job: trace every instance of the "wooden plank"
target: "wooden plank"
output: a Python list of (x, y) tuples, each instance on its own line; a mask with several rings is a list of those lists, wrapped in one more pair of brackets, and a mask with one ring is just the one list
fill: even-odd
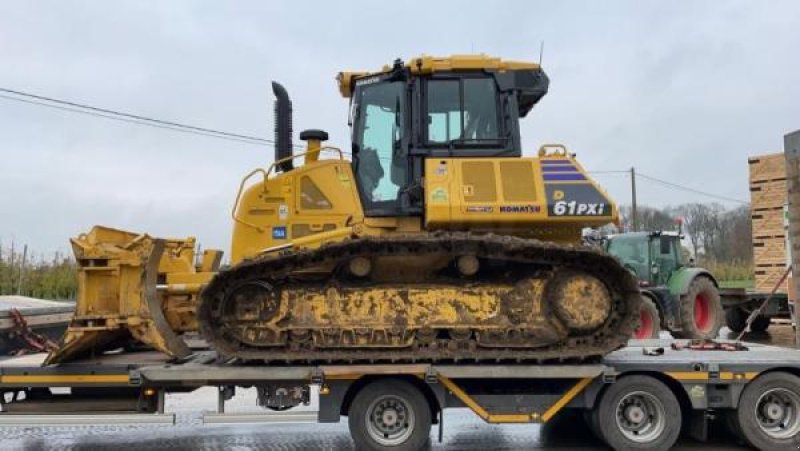
[(785, 238), (781, 235), (780, 237), (765, 239), (753, 239), (753, 250), (754, 262), (757, 266), (763, 264), (779, 264), (785, 267), (786, 257)]
[(784, 179), (779, 181), (772, 181), (755, 184), (750, 185), (751, 204), (754, 210), (769, 209), (782, 209), (787, 200), (786, 183)]
[[(749, 176), (751, 199), (752, 237), (755, 277), (754, 288), (759, 291), (770, 291), (780, 279), (786, 267), (786, 255), (785, 230), (783, 222), (783, 207), (787, 200), (787, 180), (785, 156), (781, 153), (756, 156), (749, 158)], [(788, 283), (778, 289), (783, 293), (788, 292)]]
[(749, 167), (749, 179), (751, 184), (756, 182), (780, 179), (785, 179), (786, 176), (785, 161), (784, 155), (780, 153), (768, 154), (755, 156), (748, 159)]
[[(784, 273), (786, 268), (785, 264), (781, 264), (781, 265), (769, 268), (757, 267), (755, 269), (755, 276), (754, 287), (756, 291), (765, 292), (769, 292), (773, 289)], [(779, 293), (788, 293), (788, 285), (785, 281), (778, 290)]]
[(779, 214), (772, 212), (752, 212), (752, 227), (754, 238), (757, 236), (783, 236), (784, 232), (783, 217), (782, 209), (777, 211)]

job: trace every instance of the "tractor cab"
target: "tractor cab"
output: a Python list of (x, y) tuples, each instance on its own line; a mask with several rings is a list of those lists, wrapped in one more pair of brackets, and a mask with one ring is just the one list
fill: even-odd
[(658, 336), (658, 329), (663, 326), (678, 338), (711, 339), (716, 337), (720, 329), (723, 313), (717, 281), (709, 271), (683, 262), (681, 256), (681, 232), (656, 231), (652, 232), (632, 232), (606, 237), (604, 241), (605, 250), (620, 260), (624, 266), (637, 277), (644, 298), (639, 328), (635, 334), (635, 338), (654, 338)]
[(606, 242), (606, 250), (621, 260), (625, 267), (635, 274), (643, 287), (652, 286), (663, 286), (668, 284), (670, 278), (676, 271), (685, 266), (681, 259), (680, 242), (680, 234), (673, 232), (632, 232), (609, 237)]

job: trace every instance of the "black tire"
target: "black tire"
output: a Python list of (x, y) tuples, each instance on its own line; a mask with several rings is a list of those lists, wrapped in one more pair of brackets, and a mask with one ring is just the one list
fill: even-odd
[[(348, 411), (348, 420), (350, 432), (358, 450), (382, 451), (389, 450), (398, 451), (410, 451), (424, 449), (430, 445), (431, 409), (424, 395), (414, 386), (407, 381), (396, 379), (383, 379), (368, 384), (357, 393)], [(395, 443), (381, 442), (376, 437), (383, 431), (394, 434), (393, 425), (387, 425), (373, 417), (380, 413), (380, 409), (388, 410), (384, 406), (393, 406), (391, 416), (395, 421), (402, 422), (395, 437), (384, 436), (384, 440), (396, 439)]]
[[(660, 330), (661, 320), (657, 306), (649, 296), (642, 296), (642, 300), (640, 308), (640, 321), (639, 326), (634, 333), (634, 338), (639, 339), (643, 339), (658, 338)], [(640, 331), (643, 327), (647, 327), (647, 331), (642, 331), (642, 335), (640, 335)]]
[(751, 332), (756, 333), (765, 333), (769, 327), (771, 323), (771, 318), (766, 316), (760, 315), (754, 319), (750, 326)]
[[(680, 435), (682, 423), (682, 414), (680, 405), (673, 392), (663, 383), (652, 377), (635, 375), (619, 379), (606, 390), (593, 412), (594, 421), (603, 440), (615, 450), (668, 450), (674, 445)], [(626, 415), (640, 419), (637, 424)]]
[(601, 440), (604, 440), (602, 435), (600, 431), (599, 423), (599, 419), (596, 414), (600, 409), (595, 408), (593, 409), (584, 411), (584, 419), (590, 430), (595, 437)]
[(725, 315), (726, 323), (727, 327), (732, 331), (736, 333), (740, 333), (744, 330), (746, 326), (746, 322), (748, 315), (745, 311), (738, 307), (731, 307), (725, 311)]
[[(682, 296), (680, 302), (680, 309), (682, 330), (673, 334), (680, 338), (699, 339), (713, 339), (717, 337), (722, 324), (722, 319), (724, 314), (718, 289), (710, 278), (698, 275), (692, 282), (686, 295)], [(698, 310), (701, 305), (704, 310)]]
[(724, 425), (728, 431), (730, 436), (734, 439), (737, 443), (742, 444), (744, 443), (744, 438), (742, 434), (741, 429), (738, 422), (737, 413), (736, 409), (727, 409), (721, 412)]
[(800, 446), (800, 378), (784, 372), (773, 372), (759, 377), (747, 385), (739, 400), (739, 405), (736, 411), (736, 420), (743, 438), (753, 447), (763, 450), (797, 450)]

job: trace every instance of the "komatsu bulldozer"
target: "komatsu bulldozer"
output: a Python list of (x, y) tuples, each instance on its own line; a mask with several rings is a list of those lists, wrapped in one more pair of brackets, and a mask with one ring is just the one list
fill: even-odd
[[(307, 145), (297, 152), (292, 142), (291, 102), (284, 87), (275, 82), (275, 160), (268, 168), (251, 171), (242, 181), (232, 209), (233, 234), (229, 267), (217, 270), (218, 253), (212, 253), (197, 266), (169, 264), (182, 257), (178, 249), (193, 239), (166, 241), (119, 231), (112, 247), (94, 232), (73, 241), (81, 271), (79, 309), (61, 349), (50, 356), (50, 362), (64, 361), (81, 354), (115, 346), (124, 334), (176, 357), (188, 352), (177, 333), (198, 326), (209, 346), (225, 358), (264, 362), (329, 361), (559, 361), (595, 358), (623, 346), (638, 325), (640, 296), (636, 280), (616, 259), (581, 243), (582, 230), (617, 221), (617, 207), (563, 145), (543, 145), (533, 157), (524, 157), (519, 123), (548, 91), (549, 80), (538, 64), (503, 60), (480, 54), (439, 58), (424, 56), (396, 62), (373, 72), (342, 72), (337, 77), (340, 93), (350, 101), (351, 147), (346, 150), (326, 145), (327, 132), (307, 129), (298, 135)], [(132, 261), (126, 283), (122, 283), (120, 254)], [(121, 296), (142, 307), (121, 311)]]

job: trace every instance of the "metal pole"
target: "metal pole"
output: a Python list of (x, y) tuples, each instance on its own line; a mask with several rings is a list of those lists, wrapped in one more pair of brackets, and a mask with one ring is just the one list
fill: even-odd
[(631, 167), (630, 171), (631, 181), (631, 185), (632, 207), (631, 211), (632, 221), (632, 228), (634, 232), (638, 231), (637, 201), (636, 186), (636, 181), (635, 168)]
[(796, 346), (800, 347), (800, 301), (800, 130), (791, 133), (784, 136), (788, 198), (788, 204), (789, 226), (788, 230), (789, 242), (789, 249), (786, 250), (791, 253), (792, 275), (792, 285), (789, 289), (790, 295), (794, 300), (793, 321), (795, 325), (795, 334)]
[(22, 259), (21, 260), (19, 274), (18, 284), (16, 292), (17, 295), (23, 294), (22, 291), (24, 278), (25, 266), (27, 256), (27, 252), (28, 248), (26, 243), (23, 249)]

